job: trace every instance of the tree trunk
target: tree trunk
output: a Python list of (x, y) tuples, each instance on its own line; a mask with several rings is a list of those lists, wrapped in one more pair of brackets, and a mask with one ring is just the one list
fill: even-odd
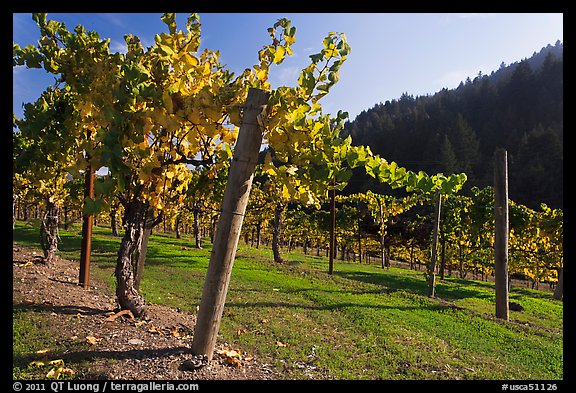
[(256, 248), (259, 249), (261, 242), (261, 235), (262, 223), (263, 222), (259, 221), (256, 226)]
[(272, 241), (272, 249), (274, 257), (274, 261), (277, 263), (283, 263), (284, 261), (281, 255), (280, 251), (282, 230), (283, 219), (283, 215), (285, 207), (284, 203), (278, 202), (276, 205), (274, 212), (273, 238)]
[(563, 267), (559, 269), (558, 277), (558, 281), (556, 287), (554, 291), (553, 298), (557, 300), (563, 300)]
[(134, 282), (134, 286), (137, 291), (139, 291), (142, 278), (143, 274), (143, 270), (145, 263), (149, 238), (152, 232), (152, 228), (148, 227), (145, 225), (144, 229), (144, 233), (142, 237), (142, 241), (137, 251), (135, 262), (134, 270), (136, 273)]
[(115, 207), (113, 206), (110, 211), (110, 217), (111, 225), (112, 235), (116, 237), (120, 235), (118, 234), (117, 211), (117, 207)]
[(181, 238), (180, 225), (180, 216), (179, 213), (176, 217), (175, 224), (175, 235), (177, 239), (179, 239)]
[(69, 218), (68, 209), (66, 205), (64, 208), (64, 221), (63, 226), (64, 224), (64, 230), (68, 230), (69, 228)]
[(13, 230), (15, 229), (16, 215), (16, 207), (18, 199), (18, 197), (17, 196), (13, 194)]
[(115, 273), (117, 282), (117, 286), (116, 293), (118, 302), (122, 310), (130, 310), (135, 317), (143, 317), (146, 313), (146, 306), (143, 298), (138, 292), (136, 286), (136, 282), (140, 283), (141, 275), (136, 278), (134, 272), (142, 271), (142, 259), (146, 259), (142, 247), (145, 235), (147, 216), (149, 209), (148, 204), (135, 200), (126, 205), (125, 222), (126, 231), (120, 246)]
[(216, 227), (219, 215), (215, 215), (213, 216), (212, 217), (211, 224), (210, 237), (210, 241), (213, 245), (214, 243), (214, 238), (216, 230)]
[(44, 253), (44, 263), (48, 265), (52, 264), (57, 251), (58, 239), (58, 219), (60, 211), (60, 208), (56, 206), (52, 203), (48, 203), (47, 209), (45, 214), (41, 221), (40, 232), (41, 246)]
[(198, 207), (194, 207), (193, 210), (193, 228), (195, 239), (195, 247), (198, 249), (202, 249), (202, 242), (200, 228), (200, 210)]

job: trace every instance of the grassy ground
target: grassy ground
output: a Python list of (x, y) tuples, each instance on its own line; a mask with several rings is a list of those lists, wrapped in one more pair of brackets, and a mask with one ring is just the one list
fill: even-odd
[[(252, 249), (241, 244), (235, 262), (218, 340), (254, 355), (261, 361), (274, 365), (288, 379), (306, 379), (310, 377), (326, 379), (514, 379), (558, 380), (563, 378), (563, 304), (551, 298), (551, 293), (523, 288), (511, 290), (510, 300), (522, 304), (524, 312), (511, 311), (509, 323), (494, 318), (494, 283), (449, 278), (437, 284), (437, 299), (427, 298), (423, 273), (397, 268), (383, 270), (378, 266), (336, 261), (334, 276), (327, 275), (327, 258), (293, 253), (286, 255), (287, 263), (281, 266), (274, 264), (271, 251), (266, 249)], [(173, 235), (156, 233), (151, 236), (141, 289), (147, 302), (167, 305), (194, 312), (199, 303), (210, 254), (210, 244), (201, 250), (194, 249), (191, 239), (175, 239)], [(112, 237), (108, 228), (95, 227), (93, 236), (91, 274), (114, 288), (113, 270), (120, 239)], [(31, 342), (42, 339), (41, 324), (34, 330), (25, 316), (14, 312), (14, 352), (25, 350), (19, 333), (25, 325)], [(61, 230), (60, 256), (79, 260), (80, 226), (68, 231)], [(38, 229), (31, 224), (17, 223), (14, 235), (14, 243), (38, 247)]]

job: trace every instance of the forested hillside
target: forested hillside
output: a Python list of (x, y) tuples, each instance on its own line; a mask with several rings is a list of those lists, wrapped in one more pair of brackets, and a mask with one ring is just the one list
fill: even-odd
[[(370, 146), (373, 152), (414, 170), (423, 170), (429, 173), (442, 172), (447, 175), (464, 171), (469, 175), (464, 192), (474, 186), (484, 187), (493, 183), (492, 161), (495, 147), (503, 147), (508, 150), (509, 164), (509, 195), (512, 200), (535, 209), (543, 202), (554, 208), (563, 208), (563, 44), (558, 41), (554, 46), (549, 45), (531, 57), (507, 66), (503, 63), (498, 71), (466, 80), (455, 89), (444, 89), (432, 95), (414, 97), (406, 92), (398, 99), (381, 103), (361, 113), (345, 126), (345, 130), (352, 138), (353, 144)], [(355, 192), (381, 188), (358, 171), (346, 191)]]

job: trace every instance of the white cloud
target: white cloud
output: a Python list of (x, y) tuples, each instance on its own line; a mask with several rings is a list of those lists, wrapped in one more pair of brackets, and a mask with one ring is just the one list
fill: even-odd
[(125, 42), (120, 42), (116, 40), (112, 39), (110, 41), (110, 52), (113, 53), (119, 52), (125, 54), (127, 51), (127, 47)]
[(270, 78), (271, 84), (278, 86), (295, 86), (299, 77), (301, 69), (296, 66), (282, 66), (278, 69), (271, 68), (270, 73)]

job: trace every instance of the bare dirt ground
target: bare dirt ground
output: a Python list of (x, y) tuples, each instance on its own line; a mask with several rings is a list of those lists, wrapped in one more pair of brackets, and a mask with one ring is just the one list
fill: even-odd
[(57, 257), (53, 266), (47, 266), (42, 263), (40, 250), (13, 245), (13, 309), (40, 314), (44, 327), (52, 336), (54, 345), (42, 354), (32, 353), (29, 358), (19, 360), (28, 363), (37, 360), (50, 360), (55, 352), (67, 364), (75, 366), (75, 377), (82, 379), (159, 380), (193, 379), (198, 380), (260, 380), (281, 378), (269, 365), (260, 363), (258, 359), (235, 348), (230, 348), (224, 343), (218, 343), (213, 360), (205, 367), (191, 371), (183, 369), (183, 363), (192, 357), (190, 351), (196, 316), (162, 306), (149, 304), (149, 314), (146, 321), (134, 320), (128, 315), (119, 315), (114, 293), (103, 284), (91, 278), (89, 290), (78, 286), (79, 263)]

